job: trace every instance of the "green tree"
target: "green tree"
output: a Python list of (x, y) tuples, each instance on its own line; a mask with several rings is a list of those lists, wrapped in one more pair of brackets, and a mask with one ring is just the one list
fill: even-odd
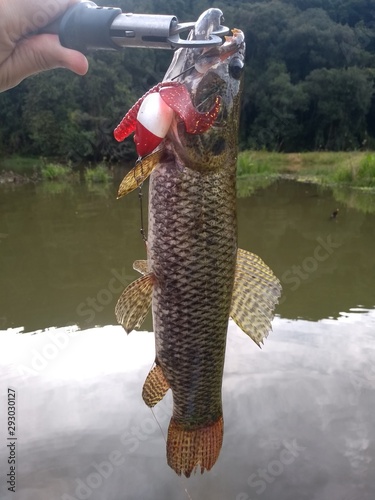
[(353, 67), (346, 69), (321, 69), (313, 71), (306, 79), (303, 86), (309, 97), (310, 103), (307, 124), (307, 145), (312, 149), (327, 149), (336, 150), (355, 149), (362, 146), (367, 139), (366, 126), (366, 116), (369, 110), (373, 93), (373, 77), (368, 71)]
[(303, 126), (301, 118), (308, 105), (308, 97), (301, 85), (293, 85), (284, 63), (271, 62), (262, 76), (251, 85), (254, 119), (251, 124), (246, 146), (257, 149), (265, 147), (272, 150), (293, 150), (297, 141), (299, 141), (303, 132)]
[[(373, 0), (219, 0), (214, 2), (210, 0), (103, 0), (100, 4), (120, 6), (124, 12), (176, 15), (181, 22), (195, 20), (201, 12), (212, 6), (221, 8), (225, 16), (225, 24), (245, 31), (247, 47), (243, 109), (241, 120), (241, 144), (253, 147), (295, 151), (318, 148), (354, 148), (375, 143), (375, 102), (373, 89), (375, 61), (375, 6)], [(29, 154), (60, 157), (80, 161), (108, 159), (121, 161), (135, 154), (131, 139), (119, 144), (113, 139), (113, 129), (128, 109), (150, 88), (162, 79), (173, 55), (168, 50), (125, 49), (118, 52), (99, 51), (90, 56), (90, 71), (83, 79), (62, 69), (31, 77), (14, 89), (0, 95), (0, 151), (4, 154)]]
[(355, 65), (363, 66), (366, 62), (366, 56), (359, 44), (354, 31), (348, 26), (343, 26), (332, 21), (326, 12), (321, 9), (308, 9), (293, 17), (288, 25), (288, 29), (284, 31), (280, 46), (285, 61), (294, 81), (304, 80), (313, 70), (321, 68), (337, 68)]

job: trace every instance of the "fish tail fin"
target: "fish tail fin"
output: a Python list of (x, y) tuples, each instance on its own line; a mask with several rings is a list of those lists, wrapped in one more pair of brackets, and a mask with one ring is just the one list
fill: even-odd
[(184, 474), (187, 478), (200, 467), (202, 473), (206, 470), (210, 470), (217, 461), (222, 446), (223, 436), (223, 418), (221, 415), (218, 420), (207, 426), (194, 429), (187, 429), (172, 418), (169, 425), (167, 443), (167, 461), (169, 466), (179, 475)]

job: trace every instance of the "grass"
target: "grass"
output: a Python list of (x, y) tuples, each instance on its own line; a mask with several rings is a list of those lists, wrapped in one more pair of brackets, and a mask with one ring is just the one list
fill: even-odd
[(10, 171), (20, 175), (28, 175), (33, 174), (37, 171), (40, 166), (40, 160), (37, 158), (22, 157), (16, 156), (0, 158), (0, 171)]
[(356, 173), (355, 180), (356, 184), (365, 187), (375, 187), (375, 154), (373, 153), (365, 156), (360, 163), (359, 167)]
[(360, 157), (364, 154), (361, 152), (308, 152), (304, 153), (296, 154), (296, 156), (300, 156), (301, 160), (303, 166), (308, 167), (319, 166), (330, 167), (334, 167), (338, 165), (346, 162), (349, 158), (353, 159), (357, 157)]
[(345, 185), (353, 187), (366, 188), (375, 188), (375, 154), (371, 153), (362, 153), (355, 156), (349, 161), (342, 160), (339, 165), (335, 164), (323, 174), (321, 174), (324, 182), (328, 184), (332, 184)]
[(352, 170), (354, 169), (349, 166), (341, 166), (334, 170), (330, 178), (334, 184), (349, 184), (353, 182), (354, 171)]
[(239, 154), (238, 163), (238, 175), (239, 179), (249, 176), (277, 177), (290, 176), (298, 180), (327, 185), (349, 185), (355, 187), (375, 188), (375, 153), (363, 152), (318, 152), (285, 154), (260, 151), (245, 151)]
[(263, 151), (256, 151), (246, 150), (239, 154), (237, 165), (237, 175), (239, 178), (250, 175), (274, 175), (278, 173), (286, 167), (288, 163), (286, 156), (280, 153), (275, 153)]
[(66, 179), (71, 173), (71, 168), (55, 163), (47, 163), (42, 165), (40, 169), (41, 176), (43, 180), (52, 181), (58, 181)]
[(36, 158), (13, 156), (0, 159), (0, 171), (7, 173), (11, 173), (35, 179), (41, 178), (42, 180), (51, 181), (58, 181), (67, 179), (71, 175), (72, 171), (70, 167), (59, 164), (61, 163), (49, 162), (43, 158)]
[(111, 176), (110, 174), (107, 166), (103, 164), (99, 164), (99, 165), (93, 168), (85, 170), (85, 179), (90, 183), (107, 183), (111, 180)]
[[(369, 152), (318, 152), (296, 153), (280, 153), (261, 151), (246, 150), (239, 153), (237, 173), (240, 189), (244, 192), (253, 189), (255, 185), (263, 185), (281, 177), (290, 177), (297, 180), (313, 182), (324, 185), (337, 185), (367, 188), (375, 188), (375, 153)], [(14, 156), (7, 158), (0, 158), (0, 172), (3, 170), (31, 178), (41, 176), (43, 180), (66, 180), (71, 174), (71, 168), (52, 162), (48, 162), (44, 159), (28, 158)], [(86, 170), (85, 177), (89, 183), (106, 183), (112, 178), (107, 165), (103, 163), (95, 167)]]

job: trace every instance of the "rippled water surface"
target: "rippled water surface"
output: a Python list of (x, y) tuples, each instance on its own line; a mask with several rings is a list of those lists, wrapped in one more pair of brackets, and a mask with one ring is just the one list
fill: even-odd
[[(137, 193), (116, 202), (113, 186), (104, 189), (65, 185), (27, 186), (0, 190), (0, 498), (21, 500), (124, 499), (229, 499), (238, 500), (261, 499), (368, 500), (375, 498), (375, 285), (375, 203), (352, 193), (323, 191), (312, 185), (280, 182), (238, 200), (239, 245), (260, 255), (281, 279), (284, 291), (271, 334), (261, 351), (234, 324), (230, 322), (223, 388), (225, 431), (223, 450), (213, 471), (187, 479), (178, 478), (166, 464), (164, 437), (172, 411), (170, 394), (151, 413), (141, 399), (142, 384), (153, 362), (154, 349), (151, 318), (146, 321), (145, 330), (126, 336), (121, 327), (115, 326), (114, 305), (124, 286), (137, 277), (131, 262), (145, 256), (145, 247), (139, 235), (140, 219)], [(17, 478), (15, 495), (6, 490), (5, 480), (8, 472), (9, 444), (5, 412), (8, 387), (16, 391)], [(340, 210), (336, 221), (329, 218), (335, 208)]]

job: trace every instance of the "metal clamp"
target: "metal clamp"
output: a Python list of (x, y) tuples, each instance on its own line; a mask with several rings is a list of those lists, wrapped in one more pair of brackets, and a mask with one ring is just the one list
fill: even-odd
[(68, 9), (60, 19), (39, 31), (38, 33), (57, 33), (63, 46), (85, 53), (90, 50), (105, 49), (119, 49), (123, 47), (140, 47), (166, 49), (171, 49), (185, 47), (199, 48), (223, 45), (223, 41), (221, 37), (229, 33), (229, 28), (221, 26), (210, 35), (208, 39), (200, 40), (182, 39), (180, 34), (194, 29), (195, 22), (179, 23), (176, 16), (162, 15), (147, 15), (127, 13), (122, 13), (121, 8), (101, 7), (90, 1), (86, 1), (75, 5)]

